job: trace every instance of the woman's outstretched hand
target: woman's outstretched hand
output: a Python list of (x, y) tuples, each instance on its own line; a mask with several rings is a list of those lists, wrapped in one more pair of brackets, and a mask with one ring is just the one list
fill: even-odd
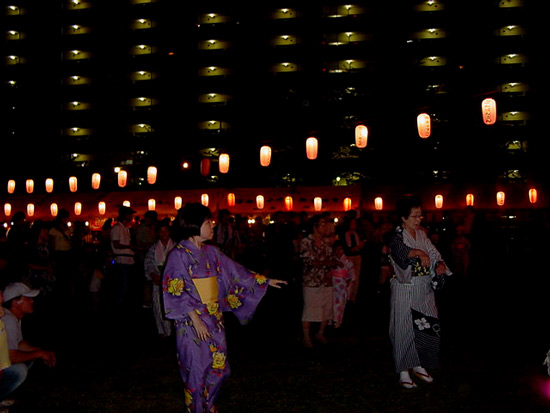
[(286, 285), (288, 284), (287, 281), (275, 279), (269, 279), (268, 283), (270, 287), (281, 288), (281, 285)]

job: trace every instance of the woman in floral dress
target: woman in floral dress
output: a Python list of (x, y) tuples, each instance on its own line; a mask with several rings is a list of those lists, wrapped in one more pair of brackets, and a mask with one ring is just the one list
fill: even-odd
[(216, 412), (216, 402), (222, 381), (228, 376), (230, 371), (227, 359), (227, 349), (223, 315), (224, 311), (232, 311), (242, 324), (246, 324), (252, 317), (258, 304), (265, 294), (268, 286), (280, 288), (284, 281), (272, 279), (254, 273), (227, 257), (214, 246), (205, 243), (213, 238), (212, 214), (208, 208), (198, 203), (190, 203), (179, 211), (176, 225), (180, 226), (183, 240), (173, 249), (167, 259), (163, 280), (163, 292), (165, 313), (166, 317), (175, 321), (179, 369), (185, 386), (185, 403), (189, 412)]

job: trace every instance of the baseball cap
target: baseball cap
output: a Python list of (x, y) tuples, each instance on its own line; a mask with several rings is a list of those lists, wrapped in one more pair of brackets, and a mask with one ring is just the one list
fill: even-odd
[(4, 301), (8, 301), (19, 296), (34, 297), (38, 295), (40, 291), (35, 289), (32, 289), (25, 284), (20, 282), (16, 282), (10, 284), (5, 287), (4, 292)]

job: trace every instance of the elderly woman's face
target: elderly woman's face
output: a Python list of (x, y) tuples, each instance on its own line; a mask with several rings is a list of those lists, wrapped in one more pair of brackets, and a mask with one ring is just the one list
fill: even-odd
[(211, 219), (206, 219), (203, 223), (200, 229), (200, 235), (204, 240), (208, 240), (212, 239), (214, 234), (213, 223)]
[(403, 217), (402, 219), (404, 227), (409, 230), (415, 230), (419, 228), (420, 226), (421, 221), (423, 217), (422, 214), (422, 209), (419, 207), (413, 207), (410, 212), (408, 217)]

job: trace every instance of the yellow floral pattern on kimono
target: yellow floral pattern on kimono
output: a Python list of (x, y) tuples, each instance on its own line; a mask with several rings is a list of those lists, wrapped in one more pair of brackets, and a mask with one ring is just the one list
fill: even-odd
[(235, 309), (241, 306), (242, 304), (238, 296), (234, 294), (228, 294), (227, 299), (228, 303), (232, 309)]
[(219, 304), (216, 302), (212, 302), (207, 304), (207, 310), (209, 315), (213, 315), (218, 316), (219, 310)]
[(193, 402), (193, 398), (191, 390), (187, 389), (185, 389), (185, 405), (190, 407)]
[(172, 278), (168, 280), (167, 292), (175, 296), (180, 296), (182, 293), (184, 289), (184, 282), (182, 279)]
[(216, 351), (212, 355), (212, 368), (214, 369), (218, 369), (222, 370), (225, 368), (226, 360), (226, 356), (224, 353)]
[(263, 275), (260, 275), (256, 274), (255, 276), (255, 280), (257, 284), (262, 285), (266, 283), (267, 281), (267, 277)]

